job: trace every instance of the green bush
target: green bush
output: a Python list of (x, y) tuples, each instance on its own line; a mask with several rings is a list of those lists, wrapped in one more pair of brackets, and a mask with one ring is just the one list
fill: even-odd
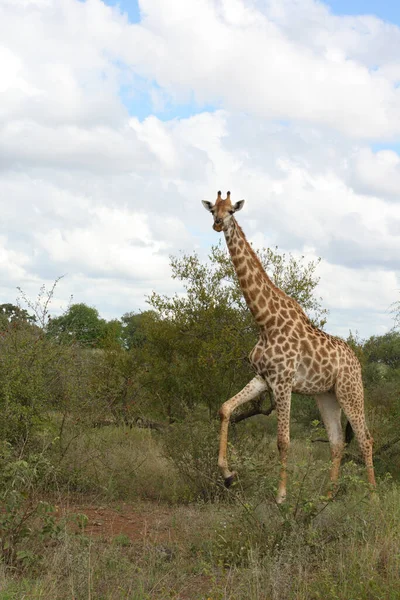
[[(179, 501), (187, 502), (190, 496), (190, 491), (171, 462), (163, 454), (162, 442), (157, 435), (148, 430), (121, 426), (110, 425), (102, 428), (87, 428), (74, 437), (73, 430), (65, 433), (72, 441), (58, 469), (58, 486), (64, 492), (94, 495), (105, 500), (121, 500), (125, 501), (146, 500), (160, 501), (173, 504)], [(58, 457), (57, 452), (52, 460), (56, 461)]]
[(0, 452), (0, 503), (2, 507), (0, 514), (0, 556), (6, 565), (22, 567), (35, 564), (40, 560), (39, 548), (43, 549), (43, 545), (48, 539), (55, 538), (60, 534), (62, 527), (55, 519), (55, 507), (41, 498), (48, 484), (54, 485), (55, 469), (43, 454), (31, 455), (28, 459), (23, 460), (13, 454), (11, 446), (3, 441)]
[(206, 502), (214, 502), (226, 496), (217, 466), (218, 446), (218, 428), (216, 422), (207, 423), (187, 421), (183, 424), (173, 424), (164, 435), (164, 443), (165, 455), (173, 464), (179, 474), (189, 487), (193, 499), (200, 499)]

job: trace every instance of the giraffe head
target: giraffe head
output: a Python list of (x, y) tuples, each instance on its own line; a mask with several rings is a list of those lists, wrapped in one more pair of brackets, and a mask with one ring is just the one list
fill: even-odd
[(219, 191), (215, 204), (204, 200), (202, 202), (205, 208), (212, 213), (214, 218), (213, 229), (218, 232), (225, 231), (228, 229), (231, 220), (234, 213), (242, 208), (244, 204), (244, 200), (241, 200), (232, 205), (229, 191), (227, 192), (227, 196), (225, 200), (221, 198), (221, 191)]

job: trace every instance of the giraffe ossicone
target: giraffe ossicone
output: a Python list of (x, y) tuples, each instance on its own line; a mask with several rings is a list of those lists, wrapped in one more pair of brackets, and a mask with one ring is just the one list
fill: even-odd
[(213, 230), (224, 233), (227, 245), (245, 300), (260, 330), (259, 340), (250, 354), (249, 358), (256, 375), (242, 390), (223, 404), (220, 410), (221, 426), (218, 464), (225, 482), (229, 487), (236, 473), (229, 470), (227, 456), (228, 427), (231, 414), (239, 406), (257, 397), (265, 390), (271, 390), (274, 396), (277, 415), (277, 440), (281, 466), (277, 502), (283, 502), (286, 497), (286, 467), (290, 438), (290, 413), (292, 392), (315, 396), (329, 440), (332, 460), (330, 476), (333, 486), (337, 481), (345, 441), (341, 423), (341, 411), (343, 410), (355, 434), (364, 458), (369, 483), (375, 487), (372, 453), (373, 441), (366, 424), (364, 408), (364, 395), (360, 363), (350, 347), (341, 339), (330, 335), (312, 325), (309, 319), (297, 301), (287, 295), (272, 282), (236, 220), (234, 214), (243, 208), (244, 200), (232, 204), (229, 191), (224, 199), (219, 191), (215, 203), (202, 200), (203, 205), (213, 216)]

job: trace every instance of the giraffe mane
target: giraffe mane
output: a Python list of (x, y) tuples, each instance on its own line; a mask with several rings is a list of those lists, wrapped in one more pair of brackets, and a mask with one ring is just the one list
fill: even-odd
[(243, 230), (236, 220), (235, 218), (234, 220), (237, 228), (242, 236), (253, 259), (257, 265), (262, 276), (267, 280), (269, 284), (277, 294), (290, 300), (294, 305), (308, 321), (312, 324), (309, 318), (304, 311), (300, 304), (293, 298), (289, 296), (274, 283), (267, 273), (259, 257), (251, 245), (248, 241), (245, 234)]

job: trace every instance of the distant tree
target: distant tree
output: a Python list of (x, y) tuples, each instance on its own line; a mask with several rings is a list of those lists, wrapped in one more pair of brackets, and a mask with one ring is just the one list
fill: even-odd
[(74, 341), (85, 347), (100, 347), (107, 333), (107, 324), (105, 320), (100, 318), (98, 310), (83, 303), (80, 303), (71, 305), (67, 312), (62, 316), (50, 319), (47, 329), (48, 335), (56, 338), (62, 342), (67, 342)]
[(144, 324), (149, 313), (154, 311), (145, 311), (139, 313), (129, 312), (124, 314), (121, 319), (121, 335), (124, 346), (129, 350), (142, 347), (146, 340), (146, 333)]
[(371, 336), (365, 343), (363, 349), (366, 361), (369, 363), (377, 363), (385, 365), (393, 369), (397, 369), (400, 368), (400, 332), (395, 331), (391, 331), (381, 336)]
[[(150, 297), (150, 304), (165, 315), (175, 315), (183, 310), (188, 314), (192, 314), (195, 310), (213, 306), (218, 303), (247, 314), (249, 322), (253, 323), (245, 301), (230, 256), (220, 244), (212, 247), (208, 263), (202, 263), (196, 253), (179, 257), (171, 257), (172, 278), (182, 280), (187, 293), (187, 297), (180, 297), (176, 296), (170, 299), (154, 294)], [(319, 282), (316, 272), (320, 259), (306, 263), (304, 256), (296, 258), (289, 254), (280, 254), (276, 248), (258, 250), (257, 253), (265, 269), (275, 284), (289, 295), (298, 301), (314, 324), (320, 328), (324, 327), (328, 311), (321, 306), (321, 299), (314, 293)]]
[(105, 323), (103, 335), (98, 344), (100, 347), (110, 349), (110, 350), (122, 348), (124, 344), (122, 334), (122, 325), (121, 321), (117, 319), (112, 319), (114, 320), (106, 321)]
[(36, 317), (29, 314), (27, 310), (20, 307), (11, 303), (5, 303), (0, 305), (0, 329), (4, 329), (11, 323), (35, 323)]
[(364, 351), (364, 341), (359, 337), (358, 332), (354, 333), (350, 331), (346, 342), (351, 348), (356, 355), (362, 366), (364, 366), (366, 359)]

